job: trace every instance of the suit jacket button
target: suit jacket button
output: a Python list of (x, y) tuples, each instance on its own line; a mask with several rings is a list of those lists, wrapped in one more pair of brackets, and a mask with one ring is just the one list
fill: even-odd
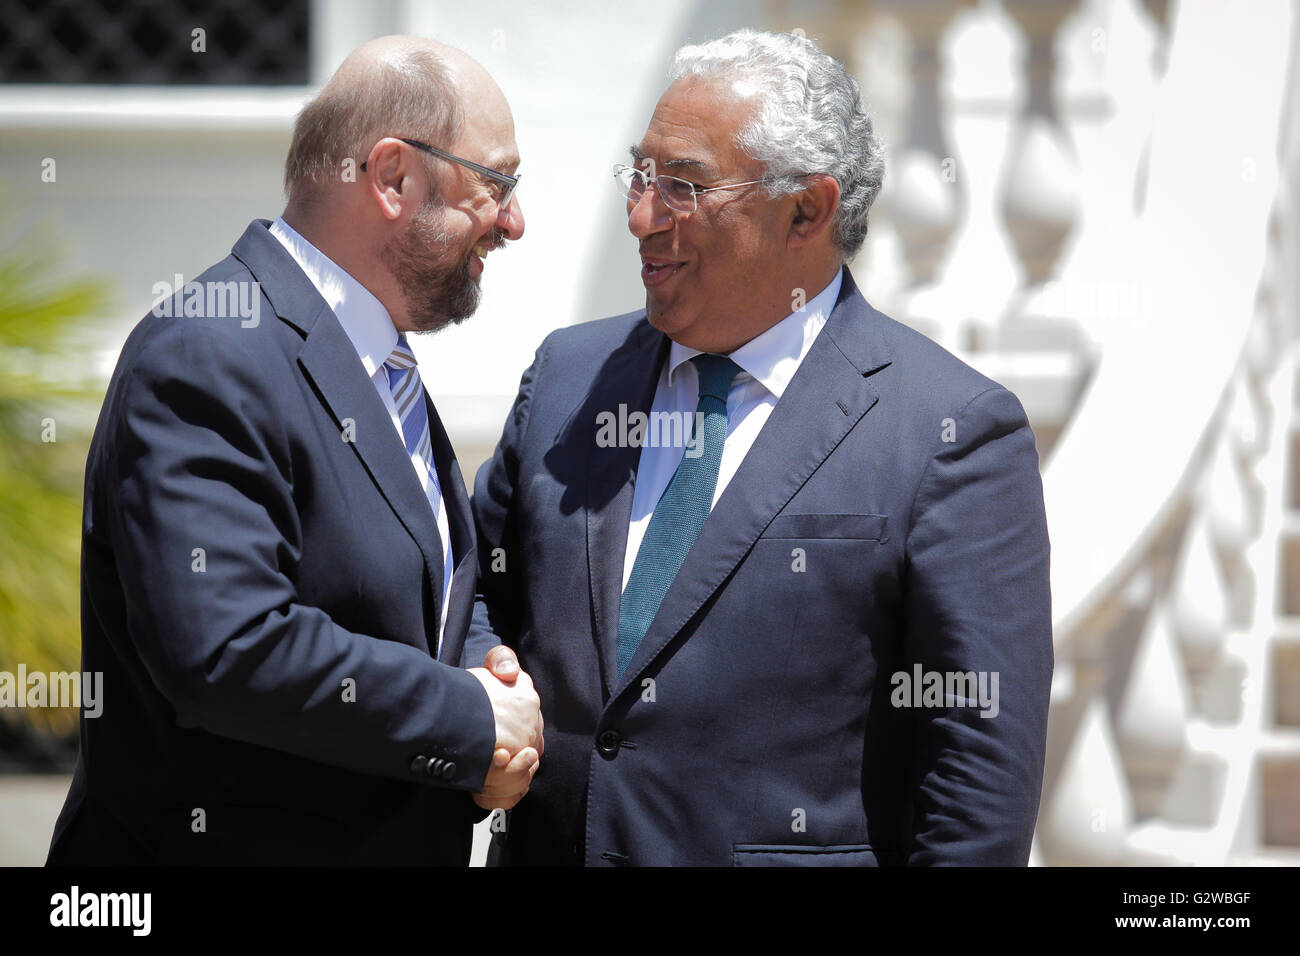
[(457, 769), (456, 764), (452, 761), (447, 761), (442, 769), (442, 776), (445, 778), (449, 778), (453, 777)]
[(444, 762), (441, 758), (434, 758), (429, 761), (425, 772), (430, 776), (440, 776)]
[(597, 740), (597, 748), (604, 756), (612, 756), (616, 754), (619, 748), (621, 740), (620, 734), (616, 731), (612, 730), (606, 730), (600, 734)]
[(422, 755), (418, 755), (411, 762), (410, 769), (413, 773), (418, 774), (424, 773), (429, 762), (428, 758)]

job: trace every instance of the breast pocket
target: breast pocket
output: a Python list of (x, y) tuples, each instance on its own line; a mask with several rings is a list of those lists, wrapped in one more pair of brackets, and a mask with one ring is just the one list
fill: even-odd
[(776, 516), (757, 540), (732, 588), (743, 586), (743, 614), (759, 619), (786, 623), (797, 636), (801, 652), (792, 659), (790, 667), (812, 671), (804, 675), (818, 687), (824, 686), (828, 661), (845, 668), (868, 647), (856, 638), (869, 633), (873, 622), (897, 603), (901, 568), (899, 549), (890, 540), (889, 516), (881, 514), (815, 513), (784, 513)]
[(787, 539), (839, 539), (887, 541), (887, 516), (875, 514), (844, 514), (810, 513), (806, 514), (781, 514), (776, 516), (763, 533), (762, 538)]

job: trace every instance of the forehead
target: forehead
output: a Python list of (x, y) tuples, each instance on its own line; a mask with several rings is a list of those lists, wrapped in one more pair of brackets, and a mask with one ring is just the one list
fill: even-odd
[(467, 97), (461, 134), (451, 151), (493, 169), (507, 170), (519, 166), (519, 156), (512, 114), (503, 95), (494, 88), (489, 92), (496, 95), (480, 95), (477, 102)]
[(675, 81), (661, 96), (643, 137), (634, 152), (654, 159), (668, 172), (720, 173), (759, 166), (735, 142), (736, 134), (751, 123), (758, 105), (757, 100), (739, 96), (730, 82), (688, 76)]

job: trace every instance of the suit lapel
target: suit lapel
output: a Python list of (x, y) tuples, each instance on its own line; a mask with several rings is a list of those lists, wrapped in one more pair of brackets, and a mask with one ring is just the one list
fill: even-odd
[[(448, 608), (442, 646), (437, 656), (440, 660), (454, 662), (459, 661), (472, 610), (476, 586), (477, 563), (474, 533), (468, 493), (453, 449), (432, 401), (425, 395), (431, 433), (432, 453), (438, 474), (444, 507), (447, 511), (454, 566), (450, 592), (446, 597)], [(439, 567), (438, 576), (440, 589), (442, 571)]]
[[(299, 356), (299, 362), (342, 431), (351, 422), (352, 446), (372, 479), (419, 548), (424, 559), (426, 575), (435, 598), (435, 610), (440, 617), (443, 565), (435, 517), (419, 480), (386, 410), (345, 332), (331, 313), (315, 324)], [(436, 647), (437, 617), (425, 624), (430, 651)]]
[[(420, 550), (424, 559), (426, 576), (435, 599), (435, 617), (426, 620), (426, 648), (432, 653), (436, 645), (442, 586), (441, 548), (434, 514), (385, 407), (341, 324), (298, 265), (268, 230), (269, 222), (255, 221), (233, 249), (235, 256), (247, 265), (279, 316), (306, 336), (297, 360), (340, 430), (340, 441), (351, 436), (350, 444), (369, 475)], [(446, 440), (440, 421), (430, 438)], [(431, 430), (437, 418), (430, 410)]]
[[(734, 570), (766, 527), (879, 398), (867, 378), (889, 362), (872, 319), (875, 314), (858, 293), (846, 269), (839, 299), (827, 322), (710, 515), (668, 591), (655, 618), (620, 681), (613, 687), (610, 702), (636, 683), (642, 670), (673, 640)], [(617, 598), (614, 607), (617, 628)]]
[(636, 410), (648, 414), (670, 340), (643, 321), (637, 324), (623, 345), (615, 351), (597, 377), (595, 387), (571, 423), (586, 450), (585, 497), (587, 555), (593, 630), (605, 690), (615, 685), (617, 665), (617, 641), (625, 554), (635, 483), (640, 457), (640, 447), (599, 447), (596, 442), (596, 416), (604, 411), (621, 418), (624, 407), (628, 416)]

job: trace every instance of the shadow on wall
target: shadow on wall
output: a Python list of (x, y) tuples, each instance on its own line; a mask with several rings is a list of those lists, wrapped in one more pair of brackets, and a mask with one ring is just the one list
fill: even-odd
[(665, 91), (674, 52), (683, 44), (708, 42), (743, 27), (761, 30), (771, 29), (762, 4), (755, 2), (735, 2), (697, 3), (676, 31), (670, 32), (661, 57), (662, 69), (651, 75), (628, 111), (622, 139), (616, 143), (609, 161), (611, 172), (603, 188), (608, 190), (610, 213), (602, 218), (585, 269), (586, 279), (579, 300), (578, 321), (588, 321), (641, 309), (645, 302), (644, 288), (641, 283), (636, 239), (629, 234), (623, 202), (619, 198), (613, 181), (612, 167), (615, 162), (629, 162), (627, 147), (640, 140), (661, 94)]

